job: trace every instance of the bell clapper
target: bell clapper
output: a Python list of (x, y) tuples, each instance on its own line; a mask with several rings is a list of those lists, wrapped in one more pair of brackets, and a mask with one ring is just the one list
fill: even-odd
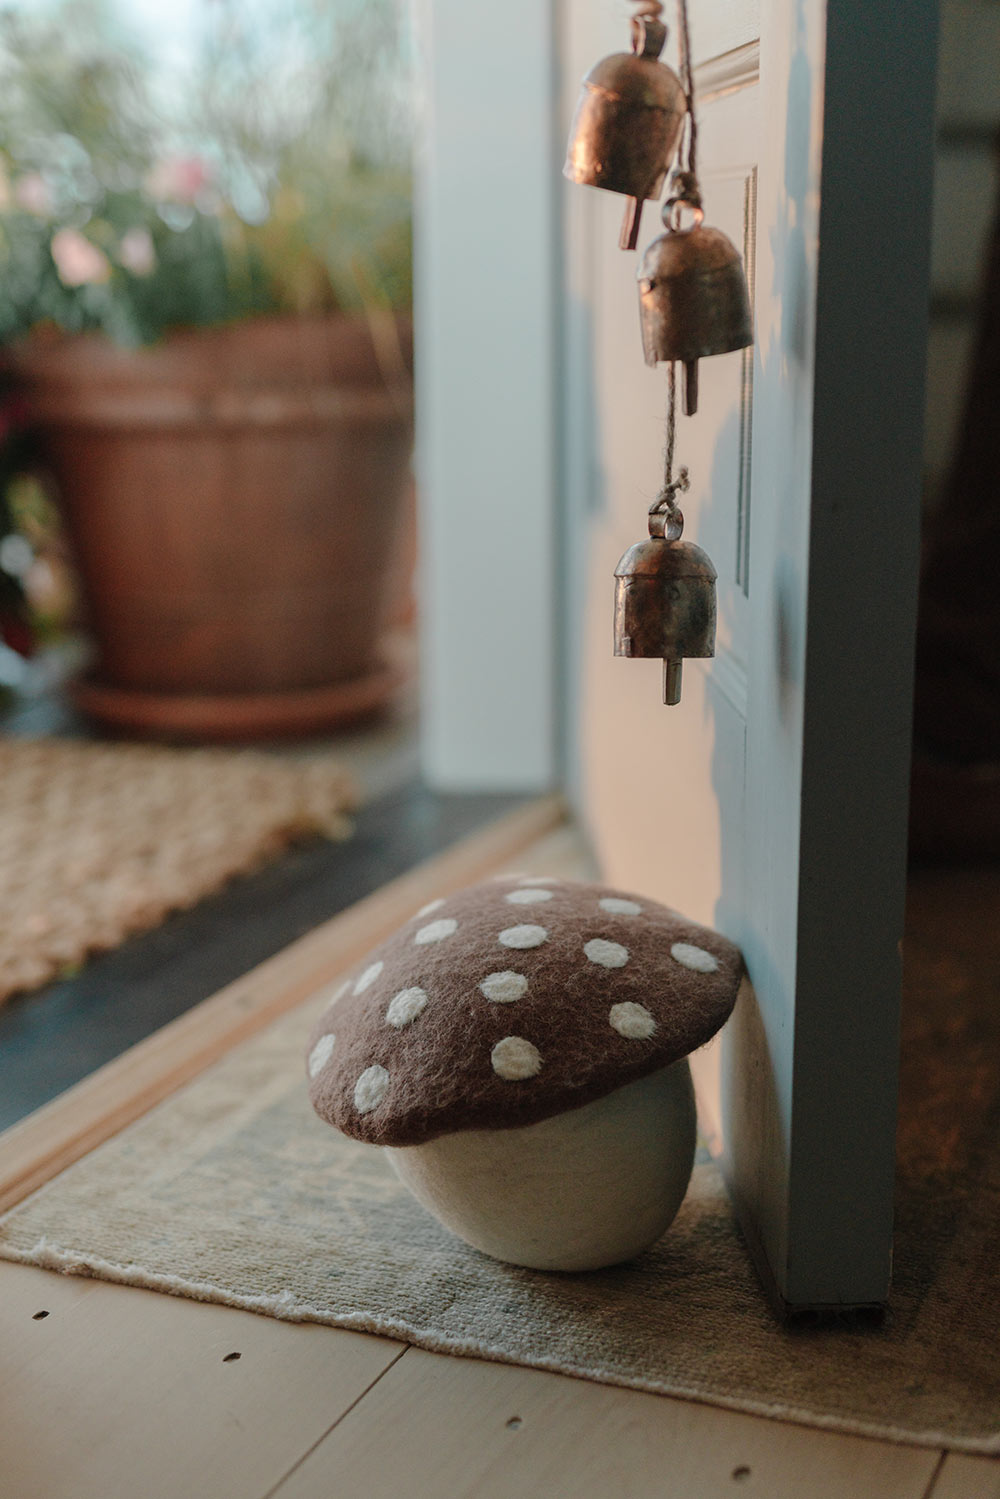
[(679, 705), (681, 698), (683, 660), (663, 658), (663, 704), (669, 706)]
[(644, 200), (632, 196), (627, 202), (619, 240), (619, 248), (627, 251), (636, 249), (640, 231)]
[(683, 362), (683, 400), (684, 414), (689, 416), (696, 414), (698, 403), (698, 359)]

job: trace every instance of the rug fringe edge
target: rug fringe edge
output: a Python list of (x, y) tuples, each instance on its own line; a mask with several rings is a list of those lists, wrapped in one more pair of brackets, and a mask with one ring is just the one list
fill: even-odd
[(820, 1413), (769, 1402), (724, 1395), (662, 1381), (595, 1376), (594, 1370), (542, 1358), (513, 1358), (503, 1349), (417, 1327), (413, 1324), (356, 1312), (334, 1312), (299, 1301), (287, 1290), (274, 1295), (239, 1295), (208, 1282), (199, 1282), (132, 1264), (124, 1265), (65, 1248), (43, 1237), (27, 1250), (0, 1242), (0, 1258), (63, 1274), (94, 1278), (200, 1301), (224, 1305), (294, 1323), (313, 1323), (382, 1336), (433, 1352), (482, 1359), (698, 1403), (773, 1420), (900, 1444), (940, 1449), (977, 1456), (1000, 1456), (1000, 1431), (989, 1437), (967, 1437), (945, 1432), (915, 1430)]

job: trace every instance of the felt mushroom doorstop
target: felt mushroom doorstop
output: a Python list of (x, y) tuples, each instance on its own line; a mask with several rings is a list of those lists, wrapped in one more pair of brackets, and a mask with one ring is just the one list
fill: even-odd
[(468, 1243), (501, 1260), (544, 1270), (588, 1270), (629, 1258), (655, 1241), (672, 1221), (687, 1188), (695, 1150), (695, 1110), (687, 1054), (710, 1039), (731, 1012), (743, 973), (742, 957), (730, 941), (655, 902), (594, 883), (511, 877), (472, 887), (429, 905), (377, 949), (339, 990), (310, 1038), (307, 1061), (311, 1099), (318, 1113), (343, 1133), (387, 1148), (395, 1171), (423, 1205)]

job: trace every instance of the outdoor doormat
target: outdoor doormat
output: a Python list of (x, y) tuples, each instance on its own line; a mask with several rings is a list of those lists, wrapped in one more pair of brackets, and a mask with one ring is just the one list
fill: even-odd
[(701, 1162), (677, 1220), (658, 1245), (626, 1266), (574, 1276), (528, 1271), (496, 1263), (451, 1237), (399, 1186), (380, 1150), (339, 1137), (313, 1114), (306, 1093), (303, 1053), (310, 1026), (329, 998), (324, 992), (250, 1042), (0, 1220), (0, 1257), (229, 1304), (292, 1320), (308, 1320), (385, 1334), (430, 1349), (506, 1361), (851, 1432), (973, 1452), (1000, 1452), (1000, 1258), (996, 1251), (1000, 1201), (1000, 1075), (998, 1071), (1000, 936), (996, 915), (1000, 870), (975, 884), (928, 879), (916, 885), (911, 902), (895, 1289), (884, 1325), (779, 1329), (759, 1287), (713, 1165)]
[(115, 947), (130, 934), (156, 926), (170, 910), (188, 907), (236, 875), (255, 868), (299, 838), (316, 833), (343, 839), (351, 830), (345, 814), (356, 802), (355, 782), (344, 766), (331, 758), (293, 759), (246, 751), (180, 750), (150, 746), (0, 738), (0, 1002), (15, 991), (33, 988), (78, 965), (90, 953)]

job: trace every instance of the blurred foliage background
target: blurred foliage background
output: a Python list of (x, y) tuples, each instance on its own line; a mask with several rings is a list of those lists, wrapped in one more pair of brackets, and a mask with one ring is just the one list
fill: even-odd
[(405, 6), (398, 0), (256, 0), (203, 0), (193, 16), (185, 64), (165, 69), (111, 0), (61, 0), (60, 4), (0, 11), (0, 342), (49, 326), (72, 332), (97, 328), (124, 345), (150, 343), (171, 327), (212, 324), (264, 313), (408, 306), (410, 297), (412, 100)]
[[(411, 300), (411, 147), (415, 112), (407, 0), (22, 0), (0, 8), (0, 343), (96, 331), (125, 346), (149, 345), (174, 328), (219, 325), (258, 315), (406, 311)], [(44, 473), (36, 471), (17, 391), (0, 374), (0, 702), (23, 677), (25, 659), (73, 625), (73, 575)]]

